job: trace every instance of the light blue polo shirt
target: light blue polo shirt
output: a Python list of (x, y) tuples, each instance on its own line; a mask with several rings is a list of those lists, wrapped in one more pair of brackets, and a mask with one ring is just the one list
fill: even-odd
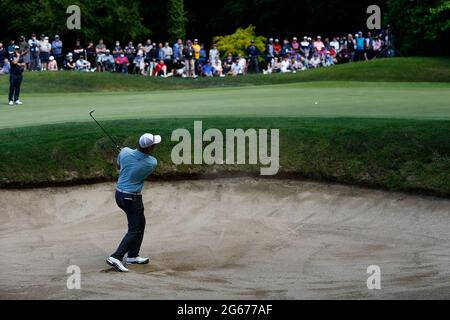
[(157, 160), (153, 156), (147, 155), (139, 151), (128, 148), (124, 148), (119, 154), (117, 162), (120, 167), (120, 173), (117, 185), (117, 188), (127, 192), (140, 193), (143, 187), (145, 179), (154, 171), (157, 165)]

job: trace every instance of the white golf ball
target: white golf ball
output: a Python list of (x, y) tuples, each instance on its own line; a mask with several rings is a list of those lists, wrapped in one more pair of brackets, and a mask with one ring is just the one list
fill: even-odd
[(315, 104), (316, 105), (319, 103), (316, 101)]

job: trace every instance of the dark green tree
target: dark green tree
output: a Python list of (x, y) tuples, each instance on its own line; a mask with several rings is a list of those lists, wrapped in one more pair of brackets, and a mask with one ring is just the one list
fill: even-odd
[(450, 31), (450, 0), (440, 0), (436, 6), (436, 7), (430, 9), (431, 17), (432, 19), (436, 21), (436, 26), (437, 32), (446, 32)]
[[(150, 31), (143, 25), (139, 9), (139, 0), (130, 0), (126, 2), (118, 0), (106, 0), (100, 1), (84, 0), (3, 0), (0, 3), (0, 20), (5, 19), (6, 23), (4, 33), (17, 37), (21, 34), (28, 35), (31, 33), (51, 35), (58, 33), (65, 39), (79, 37), (85, 41), (90, 40), (97, 40), (101, 38), (108, 42), (111, 42), (117, 39), (124, 41), (134, 39), (145, 35)], [(66, 24), (69, 15), (65, 12), (70, 5), (78, 5), (81, 10), (81, 30), (68, 30)]]
[(450, 8), (448, 0), (387, 0), (387, 8), (386, 21), (391, 26), (391, 30), (395, 40), (394, 43), (399, 52), (404, 55), (419, 54), (444, 54), (448, 49), (448, 41), (449, 16)]
[(175, 41), (179, 38), (185, 39), (186, 34), (186, 24), (187, 22), (186, 13), (184, 9), (184, 0), (170, 0), (168, 3), (168, 32), (171, 42)]

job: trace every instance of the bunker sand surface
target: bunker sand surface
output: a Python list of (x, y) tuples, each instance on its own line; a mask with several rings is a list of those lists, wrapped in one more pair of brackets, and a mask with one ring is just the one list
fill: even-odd
[[(147, 227), (141, 254), (152, 257), (149, 265), (131, 266), (128, 274), (118, 273), (106, 266), (105, 259), (115, 248), (126, 230), (126, 217), (114, 204), (114, 187), (112, 183), (67, 188), (28, 190), (0, 190), (0, 299), (112, 299), (116, 298), (145, 299), (318, 299), (450, 298), (450, 200), (307, 182), (240, 178), (218, 180), (148, 183), (144, 193)], [(70, 264), (81, 267), (81, 290), (68, 290), (66, 269)], [(381, 267), (381, 290), (367, 290), (367, 268), (370, 264)]]

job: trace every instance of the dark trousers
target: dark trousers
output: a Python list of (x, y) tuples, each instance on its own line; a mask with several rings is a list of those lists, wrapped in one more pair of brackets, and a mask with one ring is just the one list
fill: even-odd
[(259, 65), (258, 58), (256, 57), (251, 57), (250, 60), (250, 64), (253, 72), (255, 73), (259, 73)]
[(64, 66), (64, 57), (61, 55), (54, 55), (56, 62), (57, 62), (58, 70), (62, 70)]
[(128, 222), (128, 233), (125, 235), (116, 251), (116, 252), (111, 256), (121, 261), (128, 252), (128, 258), (134, 258), (139, 256), (140, 249), (143, 239), (146, 222), (144, 214), (144, 208), (142, 200), (142, 196), (132, 195), (126, 194), (116, 191), (116, 204), (126, 213)]
[(116, 64), (116, 71), (122, 73), (128, 73), (128, 66), (125, 64)]
[(15, 101), (19, 100), (20, 92), (21, 85), (23, 77), (22, 75), (17, 75), (11, 74), (10, 77), (10, 84), (9, 97), (9, 101)]
[(31, 71), (35, 71), (39, 70), (40, 61), (39, 57), (39, 53), (33, 52), (31, 53), (30, 54), (30, 69)]
[(362, 61), (366, 60), (364, 58), (364, 50), (358, 49), (356, 49), (355, 52), (354, 61)]

